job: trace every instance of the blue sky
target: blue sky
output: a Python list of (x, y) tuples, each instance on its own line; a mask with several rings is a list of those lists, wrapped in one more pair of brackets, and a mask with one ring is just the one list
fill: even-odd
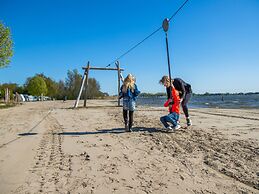
[[(99, 67), (104, 67), (155, 30), (162, 24), (163, 19), (172, 15), (185, 0), (97, 0), (93, 1), (87, 0), (0, 0), (0, 20), (11, 29), (14, 46), (14, 55), (8, 68), (0, 69), (0, 83), (13, 82), (20, 84), (24, 84), (27, 77), (31, 77), (37, 73), (42, 73), (57, 81), (65, 79), (68, 70), (78, 69), (79, 73), (83, 73), (82, 67), (89, 61), (92, 66)], [(254, 92), (259, 91), (259, 0), (190, 0), (187, 4), (171, 22), (168, 34), (169, 42), (172, 77), (180, 77), (191, 84), (195, 93), (214, 92)], [(161, 30), (120, 60), (121, 65), (125, 70), (124, 75), (131, 73), (136, 76), (139, 89), (143, 92), (164, 92), (164, 88), (157, 83), (163, 74), (168, 74), (166, 54), (165, 33)], [(102, 91), (115, 94), (117, 90), (117, 81), (116, 72), (108, 71), (91, 71), (89, 76), (95, 78), (99, 81)]]

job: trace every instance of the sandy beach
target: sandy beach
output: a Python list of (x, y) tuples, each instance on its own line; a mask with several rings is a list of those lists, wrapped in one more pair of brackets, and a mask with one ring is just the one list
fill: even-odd
[[(0, 193), (63, 193), (67, 194), (78, 193), (92, 193), (96, 194), (111, 193), (135, 193), (139, 194), (154, 193), (158, 194), (165, 193), (193, 193), (197, 194), (206, 193), (259, 193), (259, 109), (190, 109), (193, 122), (193, 126), (186, 128), (185, 120), (182, 113), (180, 123), (184, 127), (174, 133), (163, 133), (158, 131), (162, 126), (159, 120), (160, 116), (167, 114), (167, 108), (143, 107), (138, 106), (135, 115), (133, 133), (124, 132), (121, 106), (116, 108), (116, 101), (100, 100), (89, 100), (86, 108), (71, 109), (75, 101), (32, 102), (6, 109), (0, 109)], [(79, 102), (81, 107), (83, 102)]]

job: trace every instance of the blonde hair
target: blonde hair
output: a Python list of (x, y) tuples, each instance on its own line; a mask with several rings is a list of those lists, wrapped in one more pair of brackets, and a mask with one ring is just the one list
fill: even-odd
[(122, 92), (125, 92), (123, 93), (127, 92), (127, 89), (129, 89), (133, 92), (134, 92), (135, 86), (135, 78), (132, 74), (128, 74), (126, 78), (124, 80), (123, 85)]

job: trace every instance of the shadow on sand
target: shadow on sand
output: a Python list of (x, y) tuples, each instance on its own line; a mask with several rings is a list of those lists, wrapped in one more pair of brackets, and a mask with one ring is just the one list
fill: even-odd
[(62, 107), (58, 109), (65, 109), (69, 110), (69, 109), (73, 110), (86, 109), (94, 109), (101, 108), (99, 109), (110, 108), (120, 108), (123, 106), (111, 105), (106, 105), (102, 106), (101, 105), (97, 106), (88, 106), (86, 107), (80, 106), (76, 108), (72, 107)]
[(39, 133), (21, 133), (17, 135), (21, 136), (28, 136), (37, 135)]
[[(84, 135), (88, 135), (105, 134), (109, 133), (111, 134), (115, 134), (128, 133), (130, 132), (126, 132), (124, 128), (115, 128), (111, 129), (104, 129), (95, 131), (87, 132), (88, 131), (82, 132), (69, 132), (55, 133), (53, 134), (62, 135), (68, 135), (75, 136)], [(147, 132), (151, 133), (156, 132), (160, 132), (155, 128), (138, 127), (134, 127), (136, 128), (132, 128), (132, 132)]]

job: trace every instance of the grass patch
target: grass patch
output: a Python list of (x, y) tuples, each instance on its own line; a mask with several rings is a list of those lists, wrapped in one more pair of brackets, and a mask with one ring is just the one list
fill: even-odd
[(13, 104), (8, 104), (0, 103), (0, 109), (3, 109), (13, 107), (16, 105), (12, 103)]

